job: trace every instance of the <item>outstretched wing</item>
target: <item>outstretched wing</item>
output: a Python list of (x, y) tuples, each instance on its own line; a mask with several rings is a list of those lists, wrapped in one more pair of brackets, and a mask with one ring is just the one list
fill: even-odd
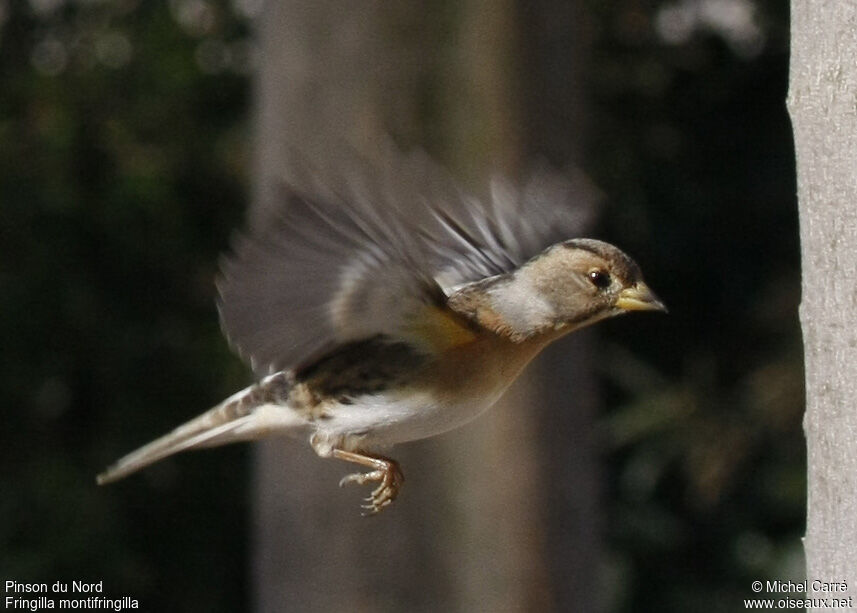
[(380, 335), (402, 338), (409, 322), (426, 306), (443, 302), (443, 294), (432, 277), (432, 271), (410, 224), (397, 212), (380, 185), (367, 183), (373, 178), (353, 170), (345, 176), (321, 178), (317, 171), (302, 179), (312, 195), (284, 184), (279, 187), (278, 209), (267, 229), (238, 239), (233, 256), (224, 262), (219, 282), (221, 322), (228, 337), (242, 356), (249, 359), (256, 372), (268, 372), (297, 367), (339, 344)]
[(446, 297), (461, 284), (512, 270), (551, 243), (580, 234), (591, 212), (592, 192), (582, 181), (562, 179), (545, 171), (538, 172), (520, 189), (495, 179), (491, 186), (491, 197), (484, 203), (467, 195), (422, 154), (398, 155), (390, 153), (373, 166), (356, 156), (333, 171), (295, 167), (291, 175), (299, 178), (279, 187), (277, 213), (265, 229), (239, 239), (222, 268), (219, 309), (224, 330), (234, 347), (261, 373), (299, 367), (340, 344), (381, 335), (420, 346), (425, 337), (465, 338), (442, 312)]
[(549, 246), (566, 239), (581, 236), (591, 223), (600, 194), (579, 170), (573, 168), (561, 175), (542, 165), (532, 171), (525, 182), (516, 184), (497, 176), (491, 181), (489, 197), (482, 203), (468, 198), (436, 199), (433, 211), (436, 233), (428, 239), (431, 244), (438, 245), (435, 278), (448, 295), (462, 285), (487, 277), (508, 272), (518, 267)]

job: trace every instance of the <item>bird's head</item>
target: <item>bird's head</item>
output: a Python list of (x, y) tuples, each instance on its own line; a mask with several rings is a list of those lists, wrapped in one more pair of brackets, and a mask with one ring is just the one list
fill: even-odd
[(510, 336), (517, 339), (529, 338), (539, 334), (570, 331), (596, 322), (602, 319), (631, 311), (666, 311), (666, 307), (644, 282), (639, 267), (631, 258), (615, 246), (594, 239), (573, 239), (552, 246), (526, 263), (519, 269), (487, 288), (488, 301)]

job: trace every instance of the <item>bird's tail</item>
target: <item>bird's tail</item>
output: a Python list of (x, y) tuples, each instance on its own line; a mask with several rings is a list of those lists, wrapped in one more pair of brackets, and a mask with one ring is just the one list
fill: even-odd
[(288, 392), (292, 384), (287, 373), (281, 372), (270, 376), (228, 398), (218, 405), (163, 436), (124, 456), (96, 477), (97, 484), (106, 484), (120, 479), (168, 456), (187, 450), (211, 447), (234, 442), (252, 440), (268, 435), (295, 433), (308, 423), (287, 405)]

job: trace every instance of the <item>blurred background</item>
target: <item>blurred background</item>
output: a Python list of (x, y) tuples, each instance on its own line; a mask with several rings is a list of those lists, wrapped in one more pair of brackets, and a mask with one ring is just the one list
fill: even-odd
[[(104, 581), (106, 597), (133, 596), (144, 610), (183, 611), (738, 611), (752, 580), (802, 578), (805, 491), (797, 217), (791, 135), (787, 114), (788, 4), (785, 0), (587, 0), (380, 2), (213, 0), (0, 0), (0, 412), (0, 578), (23, 582)], [(553, 348), (501, 406), (457, 433), (397, 449), (409, 482), (394, 509), (369, 521), (356, 514), (360, 492), (335, 488), (346, 467), (316, 459), (302, 442), (239, 446), (179, 456), (107, 489), (94, 486), (94, 475), (114, 459), (221, 400), (253, 379), (220, 335), (214, 299), (218, 257), (246, 224), (265, 224), (267, 183), (286, 163), (287, 151), (316, 145), (321, 133), (366, 147), (389, 136), (403, 148), (422, 147), (477, 193), (492, 170), (516, 177), (538, 160), (581, 166), (606, 195), (590, 235), (614, 242), (633, 255), (671, 311), (668, 317), (635, 316), (606, 322)]]

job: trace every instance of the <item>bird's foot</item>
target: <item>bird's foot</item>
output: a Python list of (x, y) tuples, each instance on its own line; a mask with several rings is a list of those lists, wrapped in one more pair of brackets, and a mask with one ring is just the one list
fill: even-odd
[(361, 506), (366, 511), (363, 515), (375, 515), (394, 501), (404, 481), (404, 476), (397, 462), (387, 458), (334, 449), (333, 453), (334, 457), (376, 469), (366, 473), (356, 473), (345, 476), (339, 483), (340, 487), (353, 483), (361, 485), (371, 482), (378, 482), (379, 484), (365, 500), (366, 504)]

